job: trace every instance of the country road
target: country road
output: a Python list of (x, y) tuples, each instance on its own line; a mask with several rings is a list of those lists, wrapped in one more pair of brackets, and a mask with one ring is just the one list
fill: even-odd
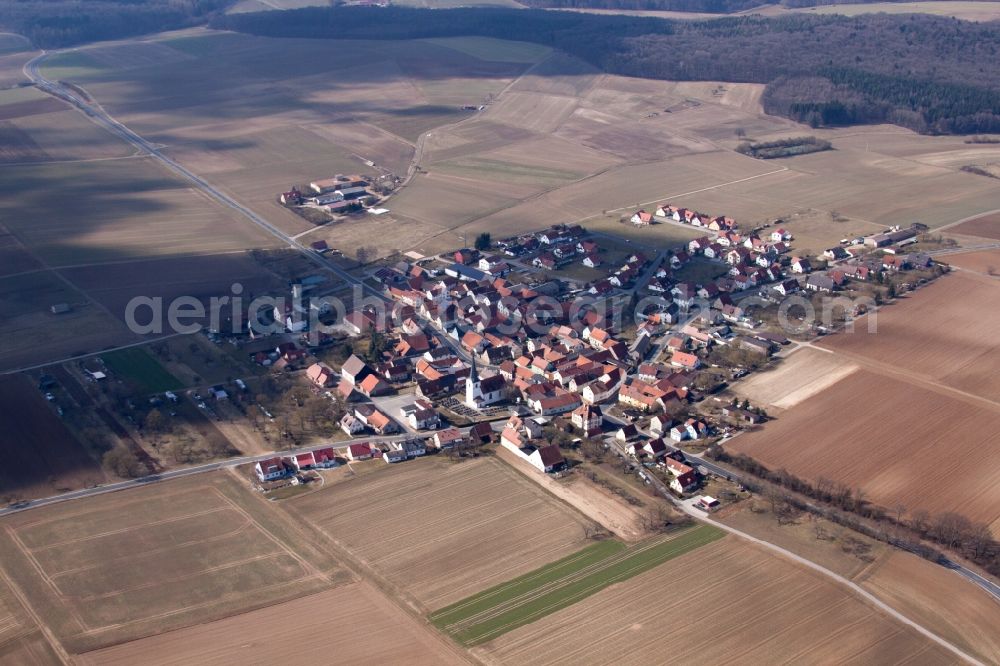
[[(95, 100), (82, 99), (74, 90), (59, 82), (47, 79), (39, 72), (39, 66), (51, 52), (44, 51), (23, 66), (23, 73), (40, 89), (66, 102), (85, 114), (94, 123), (137, 148), (140, 154), (156, 160), (168, 169), (200, 190), (217, 203), (238, 213), (265, 231), (299, 252), (313, 264), (334, 274), (346, 282), (360, 287), (365, 293), (386, 303), (394, 303), (381, 292), (311, 249), (266, 220), (260, 215), (237, 201), (162, 152), (161, 148), (148, 141), (114, 118)], [(468, 362), (470, 358), (458, 344), (432, 327), (436, 338), (454, 350), (459, 357)]]

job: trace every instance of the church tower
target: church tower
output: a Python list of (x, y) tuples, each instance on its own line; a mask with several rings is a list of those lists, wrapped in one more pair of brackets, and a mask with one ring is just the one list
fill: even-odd
[(478, 409), (478, 400), (482, 398), (481, 382), (478, 375), (476, 359), (474, 351), (472, 357), (472, 365), (469, 377), (466, 382), (466, 405), (473, 409)]

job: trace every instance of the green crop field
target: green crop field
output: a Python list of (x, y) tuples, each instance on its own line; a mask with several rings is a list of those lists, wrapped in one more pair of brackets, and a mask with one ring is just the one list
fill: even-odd
[(724, 532), (706, 525), (701, 525), (629, 546), (614, 540), (600, 542), (527, 574), (482, 592), (432, 613), (429, 618), (435, 625), (466, 646), (481, 643), (571, 605), (613, 584), (630, 578), (669, 560), (721, 538)]
[(143, 349), (134, 347), (110, 352), (102, 355), (103, 360), (110, 370), (135, 385), (138, 390), (144, 393), (157, 393), (181, 389), (184, 385)]

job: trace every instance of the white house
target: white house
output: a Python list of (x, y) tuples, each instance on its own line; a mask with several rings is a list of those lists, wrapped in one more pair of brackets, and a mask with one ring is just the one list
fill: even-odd
[(565, 465), (565, 460), (560, 451), (558, 445), (553, 444), (536, 449), (527, 456), (527, 461), (544, 473), (548, 473), (556, 471)]
[(275, 457), (256, 463), (255, 468), (256, 475), (261, 482), (271, 481), (282, 478), (287, 475), (289, 471), (284, 461), (281, 458)]

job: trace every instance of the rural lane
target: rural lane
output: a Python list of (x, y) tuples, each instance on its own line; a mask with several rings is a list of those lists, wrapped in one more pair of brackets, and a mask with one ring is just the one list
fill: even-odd
[[(383, 293), (298, 241), (295, 237), (284, 232), (247, 207), (237, 201), (165, 154), (160, 149), (114, 118), (95, 100), (84, 99), (64, 84), (46, 78), (39, 72), (39, 65), (51, 53), (44, 51), (24, 65), (23, 72), (38, 88), (66, 102), (81, 111), (93, 122), (114, 135), (136, 147), (141, 153), (158, 161), (168, 169), (196, 187), (217, 203), (238, 213), (265, 231), (299, 252), (309, 261), (320, 268), (331, 272), (346, 282), (359, 287), (367, 294), (387, 303), (393, 303)], [(469, 362), (469, 357), (457, 343), (434, 329), (437, 338), (455, 351), (460, 358)]]

